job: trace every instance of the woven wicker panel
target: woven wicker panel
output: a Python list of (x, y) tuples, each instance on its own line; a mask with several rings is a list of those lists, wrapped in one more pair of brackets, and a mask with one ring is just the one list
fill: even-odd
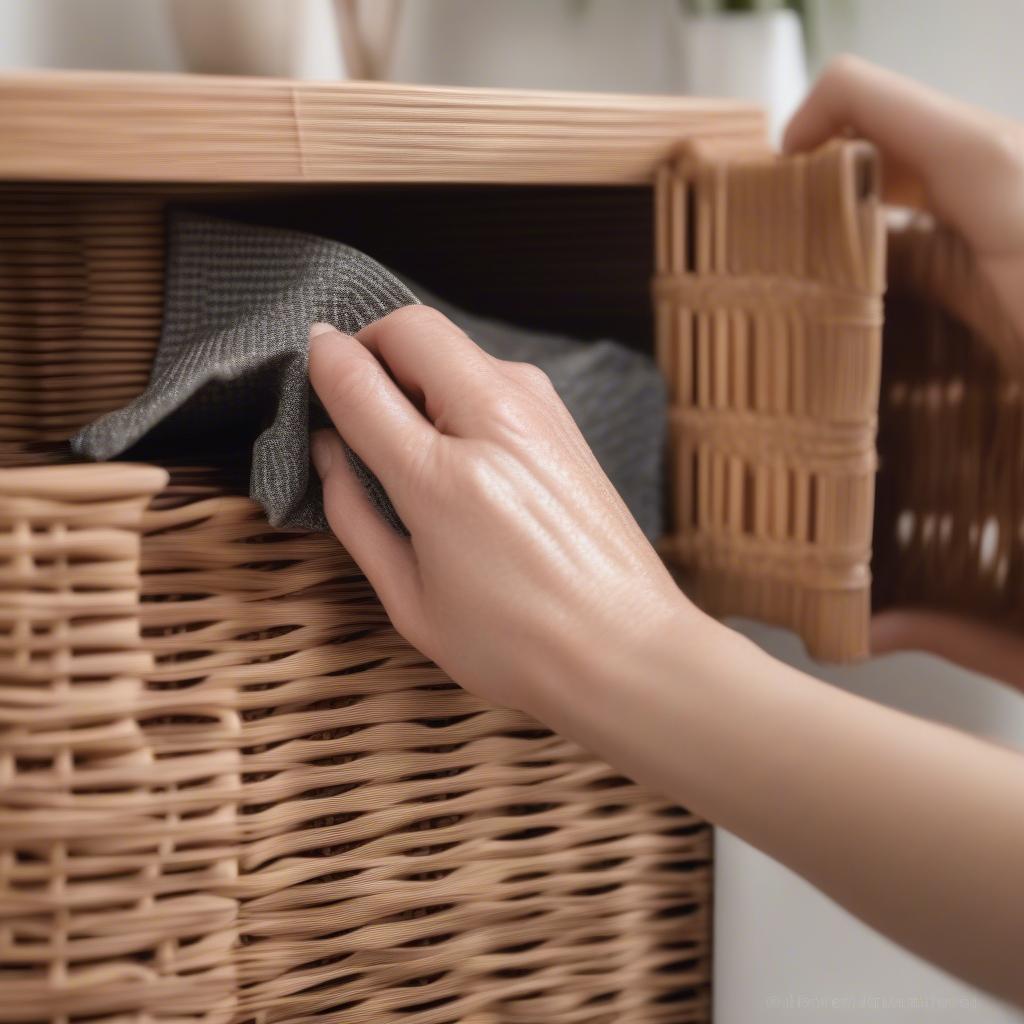
[(796, 629), (813, 655), (830, 660), (848, 660), (866, 655), (870, 609), (870, 571), (885, 235), (875, 191), (872, 153), (861, 144), (836, 143), (807, 156), (779, 160), (761, 153), (688, 150), (660, 170), (657, 187), (657, 276), (655, 282), (658, 359), (668, 378), (673, 402), (671, 431), (672, 531), (665, 552), (694, 575), (697, 600), (713, 613), (749, 616)]
[(968, 249), (958, 237), (921, 219), (890, 233), (891, 287), (886, 299), (885, 352), (879, 442), (881, 461), (876, 519), (875, 606), (929, 608), (967, 615), (1019, 631), (1024, 627), (1024, 406), (1022, 399), (1021, 356), (1024, 346), (974, 265)]
[[(53, 641), (31, 641), (23, 624), (7, 636), (8, 660), (23, 666), (34, 643), (47, 654), (5, 686), (0, 761), (5, 771), (0, 962), (6, 972), (0, 1020), (395, 1022), (703, 1021), (708, 1018), (710, 829), (519, 714), (487, 706), (456, 687), (393, 633), (364, 578), (332, 537), (273, 531), (248, 499), (223, 493), (230, 472), (176, 471), (172, 485), (143, 513), (138, 494), (160, 482), (161, 470), (113, 465), (0, 471), (0, 516), (19, 587), (5, 596), (5, 619), (23, 622), (44, 590)], [(69, 582), (48, 567), (51, 556), (76, 567)], [(92, 644), (98, 651), (78, 664), (68, 651)], [(102, 488), (105, 477), (118, 480), (117, 501)], [(53, 604), (52, 590), (73, 595)]]
[[(235, 903), (215, 885), (232, 877), (235, 861), (230, 846), (212, 847), (200, 837), (206, 821), (185, 821), (191, 808), (173, 789), (192, 774), (184, 761), (160, 762), (145, 721), (156, 712), (149, 686), (156, 659), (140, 636), (139, 530), (145, 502), (166, 480), (166, 473), (153, 467), (105, 466), (0, 470), (0, 666), (0, 815), (0, 963), (3, 973), (0, 1021), (64, 1020), (171, 1007), (180, 1018), (224, 1006), (234, 987)], [(203, 773), (216, 771), (216, 758), (211, 758)]]

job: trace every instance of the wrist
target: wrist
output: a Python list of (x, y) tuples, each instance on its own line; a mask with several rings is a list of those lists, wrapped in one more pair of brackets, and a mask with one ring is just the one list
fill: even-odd
[(714, 662), (709, 649), (719, 642), (719, 633), (730, 632), (691, 603), (679, 590), (672, 590), (661, 600), (641, 608), (623, 607), (614, 621), (596, 621), (574, 631), (533, 678), (525, 706), (527, 712), (561, 732), (574, 733), (573, 725), (585, 707), (597, 704), (612, 706), (621, 693), (635, 688), (638, 681), (664, 680), (666, 685), (681, 686), (693, 677), (685, 670), (690, 664)]

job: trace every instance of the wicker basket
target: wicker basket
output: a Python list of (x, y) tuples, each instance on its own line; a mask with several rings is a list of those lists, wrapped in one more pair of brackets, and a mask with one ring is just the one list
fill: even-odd
[(0, 574), (0, 815), (0, 1022), (260, 1022), (458, 1024), (706, 1021), (710, 1014), (710, 827), (519, 714), (487, 706), (456, 687), (393, 632), (366, 582), (333, 538), (272, 530), (247, 498), (244, 459), (195, 467), (182, 452), (166, 466), (68, 464), (64, 440), (79, 426), (135, 395), (145, 386), (162, 318), (163, 210), (172, 201), (336, 236), (366, 249), (457, 302), (528, 325), (649, 344), (654, 168), (682, 137), (759, 137), (761, 116), (739, 105), (678, 100), (311, 85), (189, 77), (50, 75), (13, 77), (0, 84)]
[(394, 634), (363, 577), (331, 537), (271, 531), (249, 499), (224, 494), (225, 473), (179, 469), (171, 481), (155, 466), (14, 468), (0, 473), (0, 518), (5, 580), (2, 604), (4, 829), (0, 855), (0, 961), (5, 965), (0, 1020), (321, 1021), (694, 1021), (707, 1019), (709, 839), (708, 828), (517, 713), (488, 707), (450, 683)]

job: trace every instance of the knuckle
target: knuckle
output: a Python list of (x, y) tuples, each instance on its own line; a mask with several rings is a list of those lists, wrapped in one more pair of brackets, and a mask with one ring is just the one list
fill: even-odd
[(458, 329), (449, 318), (433, 307), (420, 304), (415, 304), (402, 307), (385, 316), (380, 322), (382, 326), (400, 331), (433, 332), (440, 330), (457, 331)]
[(546, 393), (554, 390), (550, 377), (542, 368), (530, 363), (521, 362), (510, 364), (515, 374), (522, 383), (533, 390), (542, 393)]
[(527, 428), (527, 414), (519, 397), (505, 390), (494, 390), (488, 394), (483, 404), (483, 411), (492, 427), (504, 433), (518, 435), (525, 432)]
[(993, 170), (998, 174), (1005, 177), (1015, 186), (1024, 179), (1024, 138), (1019, 130), (1006, 126), (994, 130), (991, 135), (988, 161)]
[(822, 75), (822, 80), (832, 84), (844, 85), (858, 78), (862, 73), (866, 65), (863, 59), (853, 54), (847, 53), (842, 53), (830, 59)]
[(378, 382), (379, 370), (366, 358), (351, 358), (343, 361), (335, 367), (325, 400), (325, 404), (329, 408), (336, 405), (340, 407), (351, 408), (362, 404), (369, 400), (375, 392)]

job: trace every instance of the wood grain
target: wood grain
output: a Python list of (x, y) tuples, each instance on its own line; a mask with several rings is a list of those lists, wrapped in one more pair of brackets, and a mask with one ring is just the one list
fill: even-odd
[(22, 72), (0, 76), (0, 180), (215, 182), (450, 182), (473, 183), (629, 184), (651, 182), (658, 163), (683, 140), (757, 141), (764, 138), (764, 117), (758, 108), (734, 101), (686, 98), (428, 87), (365, 82), (319, 83), (216, 76), (80, 72)]

